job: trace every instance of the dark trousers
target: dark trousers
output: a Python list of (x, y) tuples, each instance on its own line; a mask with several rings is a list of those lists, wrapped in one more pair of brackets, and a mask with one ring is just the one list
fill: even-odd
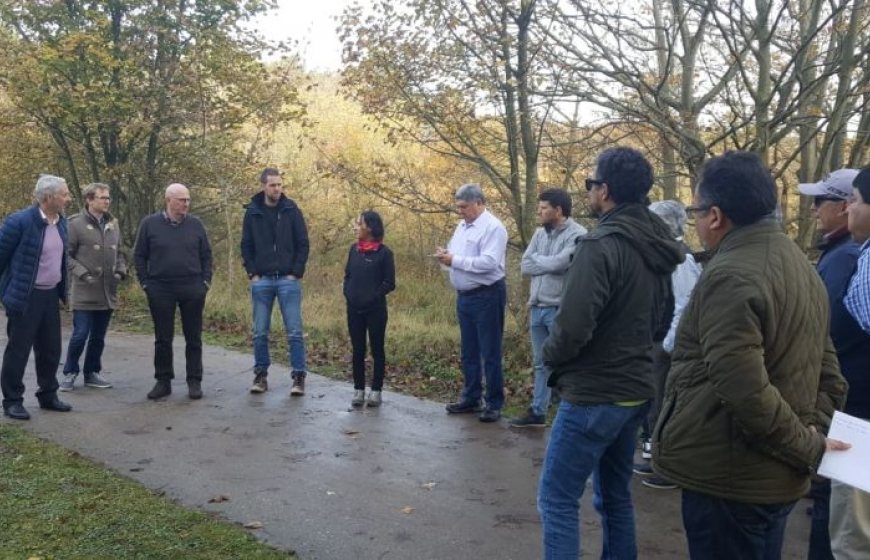
[(203, 371), (202, 358), (202, 334), (203, 312), (207, 290), (204, 284), (200, 282), (182, 284), (151, 282), (146, 291), (155, 331), (155, 348), (154, 363), (156, 379), (166, 381), (174, 379), (173, 354), (172, 346), (174, 335), (175, 315), (176, 307), (180, 310), (182, 328), (185, 339), (186, 375), (188, 380), (201, 380)]
[(719, 498), (688, 490), (682, 490), (682, 517), (687, 536), (690, 558), (694, 560), (780, 560), (785, 529), (788, 516), (796, 502), (764, 505), (743, 503)]
[(105, 337), (113, 312), (112, 308), (104, 310), (73, 310), (73, 331), (69, 340), (66, 359), (63, 369), (63, 374), (80, 373), (79, 362), (81, 354), (85, 351), (83, 370), (85, 374), (98, 373), (102, 371), (101, 357), (105, 346)]
[(461, 344), (461, 360), (464, 379), (462, 398), (464, 402), (479, 403), (482, 393), (482, 378), (486, 377), (486, 407), (495, 410), (500, 410), (504, 403), (502, 360), (502, 343), (506, 302), (506, 285), (503, 279), (490, 286), (470, 292), (459, 292), (457, 299), (457, 315), (460, 328)]
[(387, 306), (384, 304), (362, 310), (347, 306), (347, 318), (348, 328), (352, 345), (352, 367), (355, 390), (365, 390), (365, 366), (366, 344), (367, 334), (370, 345), (373, 364), (373, 374), (371, 388), (374, 392), (382, 390), (385, 373), (385, 334), (388, 318)]
[(820, 479), (812, 483), (811, 495), (813, 499), (811, 527), (807, 560), (834, 560), (831, 545), (829, 526), (830, 517), (831, 483), (829, 479)]
[(655, 393), (648, 412), (642, 424), (641, 433), (642, 440), (650, 440), (658, 418), (662, 406), (667, 376), (670, 368), (671, 361), (670, 356), (663, 348), (661, 342), (655, 342), (652, 350), (653, 368), (653, 376)]
[(37, 381), (39, 388), (35, 395), (40, 402), (50, 401), (56, 394), (58, 387), (56, 376), (62, 349), (58, 289), (43, 290), (33, 289), (24, 315), (7, 316), (7, 345), (4, 353), (0, 380), (3, 396), (3, 407), (22, 403), (25, 389), (23, 378), (31, 350), (34, 352)]

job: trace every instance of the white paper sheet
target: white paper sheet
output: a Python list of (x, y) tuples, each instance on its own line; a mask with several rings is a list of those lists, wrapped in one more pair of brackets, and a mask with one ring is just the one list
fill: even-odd
[(850, 443), (852, 447), (845, 451), (826, 451), (821, 462), (818, 472), (822, 476), (839, 481), (860, 489), (866, 492), (870, 492), (870, 422), (836, 411), (827, 437)]

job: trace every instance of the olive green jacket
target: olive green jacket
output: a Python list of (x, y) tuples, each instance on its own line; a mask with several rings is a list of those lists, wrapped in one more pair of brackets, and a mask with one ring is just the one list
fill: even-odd
[(793, 501), (805, 495), (825, 447), (825, 436), (833, 411), (843, 407), (847, 387), (828, 333), (829, 309), (825, 287), (805, 256), (772, 220), (765, 221), (729, 231), (701, 276), (678, 328), (663, 408), (654, 433), (654, 471), (687, 489), (744, 503), (773, 504)]
[(117, 288), (119, 283), (127, 274), (126, 260), (120, 249), (121, 239), (117, 221), (107, 212), (102, 228), (86, 210), (69, 218), (68, 267), (71, 284), (70, 305), (73, 310), (91, 311), (113, 309), (117, 307)]

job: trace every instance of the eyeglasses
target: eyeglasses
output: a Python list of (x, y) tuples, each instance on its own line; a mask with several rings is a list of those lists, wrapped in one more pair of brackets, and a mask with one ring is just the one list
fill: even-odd
[(824, 202), (831, 201), (840, 202), (844, 202), (844, 200), (840, 198), (828, 196), (815, 196), (813, 202), (812, 207), (817, 208), (821, 207)]
[(585, 187), (587, 191), (590, 191), (597, 186), (605, 184), (605, 181), (600, 180), (591, 178), (585, 178)]
[(111, 197), (109, 196), (97, 196), (99, 197), (94, 197), (98, 200), (111, 201)]
[(707, 206), (687, 207), (685, 209), (686, 213), (689, 220), (693, 220), (697, 218), (699, 213), (708, 212), (712, 207), (711, 205), (705, 205)]

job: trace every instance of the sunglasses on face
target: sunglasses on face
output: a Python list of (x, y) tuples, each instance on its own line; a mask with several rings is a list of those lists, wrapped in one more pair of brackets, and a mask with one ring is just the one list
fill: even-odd
[(591, 178), (587, 178), (585, 181), (585, 186), (587, 191), (590, 191), (597, 186), (601, 186), (606, 182), (601, 180)]

